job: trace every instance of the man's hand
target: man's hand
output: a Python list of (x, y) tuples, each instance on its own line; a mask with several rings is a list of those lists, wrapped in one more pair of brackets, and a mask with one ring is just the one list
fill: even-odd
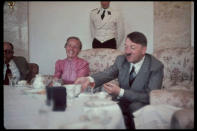
[(82, 92), (91, 84), (89, 78), (87, 77), (80, 77), (76, 79), (74, 83), (75, 84), (81, 84), (82, 85), (81, 92)]
[(120, 91), (120, 87), (115, 84), (109, 82), (105, 84), (104, 85), (104, 89), (110, 94), (119, 95)]

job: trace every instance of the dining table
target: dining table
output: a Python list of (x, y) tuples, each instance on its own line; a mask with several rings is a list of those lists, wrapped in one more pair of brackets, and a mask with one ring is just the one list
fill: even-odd
[(95, 93), (93, 94), (85, 92), (80, 93), (76, 98), (70, 99), (66, 98), (67, 100), (67, 105), (65, 111), (53, 111), (51, 106), (47, 105), (46, 102), (47, 98), (45, 93), (38, 94), (32, 86), (26, 85), (21, 86), (17, 85), (13, 87), (4, 84), (3, 89), (3, 100), (4, 104), (3, 113), (4, 127), (7, 129), (127, 129), (124, 123), (124, 119), (120, 108), (117, 103), (118, 102), (113, 101), (108, 97), (104, 98), (99, 96), (99, 93)]

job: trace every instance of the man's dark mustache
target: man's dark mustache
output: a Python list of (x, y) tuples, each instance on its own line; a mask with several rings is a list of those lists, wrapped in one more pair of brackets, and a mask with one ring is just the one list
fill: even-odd
[(127, 56), (131, 56), (131, 53), (126, 53), (128, 54), (124, 54)]

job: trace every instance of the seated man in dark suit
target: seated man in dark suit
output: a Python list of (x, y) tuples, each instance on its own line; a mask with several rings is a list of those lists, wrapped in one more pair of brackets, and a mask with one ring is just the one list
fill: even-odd
[(26, 80), (27, 78), (27, 76), (29, 72), (29, 67), (27, 62), (25, 58), (21, 56), (14, 56), (14, 49), (13, 45), (9, 42), (4, 42), (4, 71), (3, 73), (4, 77), (3, 75), (4, 81), (4, 85), (9, 85), (8, 75), (13, 75), (11, 76), (16, 77), (17, 81), (20, 80)]
[[(147, 45), (147, 40), (143, 33), (137, 32), (133, 32), (128, 34), (125, 42), (125, 54), (117, 57), (114, 64), (105, 70), (105, 71), (94, 74), (88, 77), (82, 77), (77, 79), (74, 83), (82, 84), (82, 92), (89, 85), (95, 85), (95, 88), (104, 84), (104, 89), (110, 94), (117, 96), (117, 100), (119, 101), (119, 105), (123, 113), (125, 121), (126, 126), (130, 129), (134, 128), (133, 116), (133, 112), (141, 108), (149, 103), (149, 95), (150, 91), (156, 89), (160, 89), (162, 85), (163, 75), (163, 69), (164, 67), (162, 63), (150, 54), (146, 53)], [(118, 77), (119, 86), (112, 83), (106, 83)]]

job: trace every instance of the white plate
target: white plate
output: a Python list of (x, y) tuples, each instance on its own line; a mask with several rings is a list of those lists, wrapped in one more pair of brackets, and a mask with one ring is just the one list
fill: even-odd
[(118, 102), (110, 101), (112, 100), (103, 99), (100, 99), (96, 100), (92, 100), (84, 102), (84, 105), (88, 107), (99, 107), (113, 105), (117, 103)]
[(37, 93), (46, 89), (42, 88), (33, 88), (31, 89), (30, 87), (29, 89), (25, 89), (24, 92), (29, 93)]
[(59, 129), (102, 129), (103, 127), (103, 125), (99, 123), (97, 123), (90, 121), (78, 121), (80, 122), (65, 124), (66, 125), (61, 125), (60, 124)]
[(15, 87), (20, 87), (29, 88), (33, 88), (33, 86), (31, 85), (15, 85)]
[(93, 94), (87, 93), (80, 93), (79, 98), (84, 98), (82, 97), (88, 98)]
[(89, 93), (80, 93), (79, 98), (83, 98), (84, 97), (85, 98), (97, 100), (99, 99), (106, 100), (104, 99), (111, 100), (112, 99), (111, 96), (104, 92), (101, 92), (93, 94)]

